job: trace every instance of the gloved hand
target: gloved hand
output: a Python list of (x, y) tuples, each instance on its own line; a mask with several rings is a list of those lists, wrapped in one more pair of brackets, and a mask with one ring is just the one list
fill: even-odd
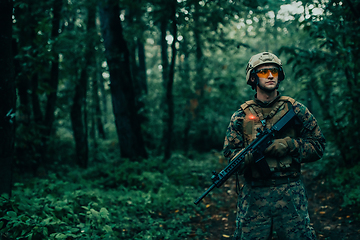
[(289, 151), (289, 147), (287, 141), (284, 139), (275, 139), (274, 141), (264, 152), (265, 155), (273, 157), (284, 157)]
[(248, 152), (245, 156), (244, 160), (245, 164), (246, 165), (251, 164), (249, 163), (253, 162), (254, 158), (253, 159), (253, 154), (250, 152)]

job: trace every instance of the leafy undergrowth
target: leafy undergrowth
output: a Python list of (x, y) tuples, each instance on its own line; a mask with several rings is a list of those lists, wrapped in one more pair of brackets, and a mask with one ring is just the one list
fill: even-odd
[(205, 221), (212, 217), (204, 214), (207, 208), (206, 204), (193, 205), (194, 200), (201, 195), (204, 189), (209, 183), (212, 168), (219, 168), (219, 162), (211, 158), (197, 156), (193, 160), (178, 154), (172, 157), (170, 161), (164, 162), (159, 158), (153, 158), (139, 162), (126, 160), (110, 161), (93, 166), (86, 170), (76, 169), (69, 169), (66, 174), (53, 173), (41, 178), (30, 178), (15, 184), (11, 198), (2, 195), (0, 202), (1, 215), (0, 220), (0, 239), (6, 239), (160, 239), (206, 239), (209, 234), (208, 228), (204, 226), (200, 227), (194, 223)]
[[(14, 185), (13, 196), (9, 199), (5, 196), (0, 197), (0, 239), (152, 239), (156, 240), (175, 239), (220, 240), (231, 239), (235, 228), (236, 202), (235, 183), (232, 177), (220, 189), (216, 188), (197, 205), (192, 204), (211, 184), (211, 170), (221, 170), (226, 164), (219, 154), (213, 152), (208, 154), (196, 155), (190, 159), (179, 154), (174, 154), (170, 161), (165, 162), (160, 158), (153, 158), (139, 162), (134, 162), (124, 159), (116, 161), (108, 159), (85, 170), (76, 168), (68, 169), (66, 173), (54, 173), (38, 178), (26, 178)], [(357, 198), (352, 195), (350, 190), (357, 191), (355, 180), (358, 179), (357, 168), (347, 172), (338, 172), (333, 179), (324, 176), (319, 178), (312, 165), (304, 169), (303, 174), (309, 197), (309, 213), (319, 239), (356, 239), (360, 236), (359, 209), (355, 207), (353, 200)]]

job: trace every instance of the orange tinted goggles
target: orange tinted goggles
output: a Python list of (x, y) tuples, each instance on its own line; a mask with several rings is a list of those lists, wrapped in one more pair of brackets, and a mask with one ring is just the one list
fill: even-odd
[(270, 73), (270, 71), (273, 77), (277, 77), (279, 73), (279, 69), (277, 68), (265, 68), (260, 70), (255, 71), (255, 73), (256, 73), (258, 77), (263, 78), (268, 78), (268, 77)]

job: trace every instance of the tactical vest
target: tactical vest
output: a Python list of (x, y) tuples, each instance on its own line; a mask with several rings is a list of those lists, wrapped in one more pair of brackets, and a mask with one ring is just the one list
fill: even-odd
[[(295, 100), (289, 97), (282, 96), (274, 103), (269, 107), (262, 108), (253, 100), (248, 101), (241, 105), (241, 107), (246, 115), (243, 120), (243, 130), (245, 147), (247, 146), (255, 139), (259, 129), (264, 130), (264, 128), (270, 129), (282, 116), (286, 114), (289, 109), (295, 102)], [(272, 173), (272, 177), (282, 177), (297, 176), (300, 172), (300, 164), (293, 160), (291, 156), (288, 155), (279, 159), (268, 157), (266, 159)], [(297, 134), (294, 124), (290, 124), (286, 127), (275, 136), (276, 139), (284, 138), (288, 136), (292, 138), (295, 138)], [(250, 165), (250, 169), (245, 172), (245, 178), (257, 179), (262, 178), (255, 165)]]

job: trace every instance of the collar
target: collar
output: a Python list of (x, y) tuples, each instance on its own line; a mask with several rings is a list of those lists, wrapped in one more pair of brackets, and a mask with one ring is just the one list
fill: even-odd
[(281, 95), (278, 91), (278, 94), (276, 98), (269, 102), (263, 102), (258, 99), (257, 98), (257, 94), (254, 95), (254, 100), (256, 103), (258, 105), (263, 108), (273, 107), (271, 106), (278, 101), (281, 96)]

